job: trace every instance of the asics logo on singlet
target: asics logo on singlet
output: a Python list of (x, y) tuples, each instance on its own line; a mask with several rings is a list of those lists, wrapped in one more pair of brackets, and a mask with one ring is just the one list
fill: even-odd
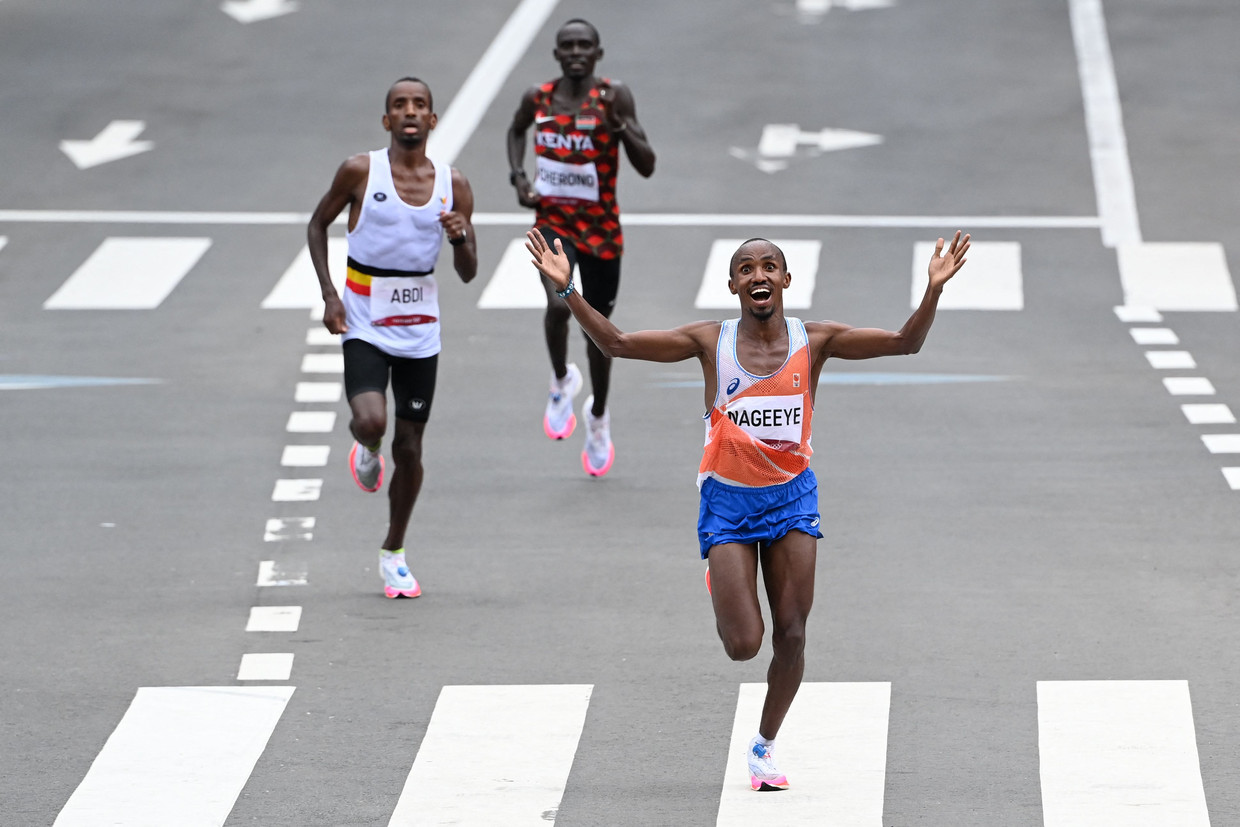
[(589, 135), (576, 134), (560, 134), (553, 132), (541, 131), (537, 133), (536, 142), (538, 146), (553, 149), (562, 149), (576, 151), (594, 151), (594, 145)]
[(732, 379), (727, 388), (726, 393), (729, 395), (733, 394), (736, 391), (740, 384), (740, 380), (738, 376), (737, 378)]
[(373, 196), (374, 200), (381, 202), (386, 200), (387, 195), (383, 192), (376, 192)]

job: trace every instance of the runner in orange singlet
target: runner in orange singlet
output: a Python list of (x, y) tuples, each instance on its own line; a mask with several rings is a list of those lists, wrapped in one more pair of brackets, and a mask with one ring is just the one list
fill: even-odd
[[(618, 290), (623, 238), (615, 192), (621, 144), (634, 168), (646, 178), (654, 172), (655, 155), (637, 118), (632, 92), (620, 82), (593, 76), (596, 63), (604, 56), (597, 30), (585, 20), (572, 19), (558, 31), (553, 55), (562, 68), (562, 77), (526, 90), (506, 136), (511, 181), (520, 204), (535, 209), (535, 225), (546, 237), (559, 238), (573, 263), (579, 268), (584, 298), (606, 318), (611, 315)], [(567, 439), (575, 429), (574, 398), (583, 381), (577, 366), (567, 362), (569, 310), (544, 278), (547, 301), (544, 328), (552, 369), (549, 396), (544, 415), (544, 431), (551, 440)], [(610, 470), (614, 457), (607, 405), (611, 360), (587, 339), (587, 351), (593, 393), (585, 404), (586, 441), (582, 456), (583, 469), (592, 476), (602, 476)], [(532, 181), (524, 169), (526, 133), (534, 126), (536, 170)]]
[(538, 230), (531, 230), (526, 244), (539, 271), (551, 282), (591, 339), (609, 356), (665, 362), (699, 359), (705, 380), (706, 444), (698, 476), (701, 493), (699, 524), (700, 554), (708, 560), (707, 582), (724, 651), (735, 661), (755, 658), (763, 644), (764, 624), (757, 592), (757, 571), (760, 564), (772, 617), (773, 657), (767, 672), (768, 688), (756, 737), (749, 744), (747, 757), (753, 790), (786, 790), (787, 778), (774, 766), (772, 744), (798, 689), (804, 669), (805, 625), (813, 600), (819, 517), (816, 479), (809, 467), (813, 401), (821, 371), (828, 358), (859, 359), (918, 352), (930, 330), (944, 284), (963, 266), (971, 238), (956, 233), (944, 255), (944, 240), (939, 238), (928, 268), (929, 280), (922, 301), (899, 331), (852, 327), (836, 322), (804, 322), (783, 316), (782, 294), (792, 281), (782, 250), (766, 239), (746, 240), (731, 258), (728, 285), (740, 301), (740, 319), (696, 322), (670, 330), (624, 333), (578, 295), (572, 282), (572, 271), (558, 239), (551, 248)]

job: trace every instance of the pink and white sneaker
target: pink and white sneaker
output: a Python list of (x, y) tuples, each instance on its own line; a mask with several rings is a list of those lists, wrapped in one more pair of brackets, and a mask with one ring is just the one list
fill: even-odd
[(384, 593), (386, 597), (391, 598), (403, 597), (410, 598), (415, 598), (421, 595), (420, 585), (411, 573), (406, 563), (404, 548), (397, 551), (380, 550), (379, 569), (384, 581)]
[(349, 454), (350, 470), (355, 483), (364, 491), (373, 493), (378, 490), (383, 481), (384, 469), (384, 459), (381, 454), (376, 451), (372, 451), (359, 443), (355, 442)]
[(567, 439), (573, 432), (576, 425), (576, 418), (574, 412), (574, 397), (580, 390), (583, 382), (581, 373), (575, 364), (568, 364), (565, 378), (557, 379), (553, 372), (551, 377), (549, 394), (544, 416), (544, 431), (548, 438), (555, 440)]
[(771, 746), (759, 744), (756, 738), (751, 740), (747, 756), (748, 767), (751, 778), (751, 788), (755, 791), (779, 791), (788, 789), (789, 785), (785, 775), (776, 768), (773, 759)]
[(596, 417), (592, 414), (593, 398), (592, 394), (586, 401), (583, 411), (585, 419), (586, 439), (582, 457), (582, 465), (587, 474), (596, 477), (600, 477), (608, 473), (614, 461), (615, 450), (609, 434), (609, 411), (605, 411), (601, 417)]

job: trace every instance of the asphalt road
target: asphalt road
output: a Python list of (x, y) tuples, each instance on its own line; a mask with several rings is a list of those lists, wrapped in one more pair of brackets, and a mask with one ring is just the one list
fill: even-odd
[[(330, 435), (286, 434), (293, 398), (307, 344), (305, 310), (261, 310), (260, 303), (305, 241), (302, 224), (47, 221), (48, 210), (309, 213), (345, 156), (385, 144), (379, 100), (392, 79), (412, 72), (429, 80), (442, 113), (515, 6), (513, 2), (303, 4), (294, 14), (242, 25), (212, 4), (2, 0), (0, 25), (0, 375), (148, 379), (148, 383), (0, 390), (4, 474), (0, 474), (0, 822), (51, 825), (141, 686), (234, 686), (241, 655), (271, 649), (244, 628), (251, 606), (299, 604), (302, 624), (276, 646), (294, 654), (293, 695), (226, 824), (386, 825), (444, 685), (587, 683), (595, 687), (557, 824), (714, 824), (738, 683), (763, 680), (766, 658), (731, 664), (717, 642), (694, 539), (701, 398), (694, 365), (617, 365), (611, 411), (617, 463), (601, 481), (581, 473), (579, 438), (549, 444), (539, 428), (547, 371), (538, 310), (478, 310), (476, 299), (518, 225), (479, 224), (480, 279), (462, 286), (440, 267), (445, 345), (409, 559), (426, 592), (418, 601), (383, 601), (373, 554), (383, 535), (386, 499), (358, 492), (346, 471), (345, 403)], [(998, 382), (915, 384), (826, 383), (819, 389), (814, 447), (824, 523), (805, 680), (891, 682), (884, 825), (1041, 825), (1036, 690), (1037, 681), (1188, 680), (1203, 784), (1213, 824), (1240, 823), (1236, 540), (1240, 499), (1199, 437), (1228, 427), (1190, 425), (1112, 308), (1125, 302), (1115, 256), (1095, 227), (1012, 226), (970, 230), (976, 240), (1021, 244), (1023, 311), (943, 310), (921, 355), (875, 364), (827, 366), (831, 375), (873, 371), (998, 377)], [(599, 26), (607, 52), (599, 72), (629, 83), (659, 159), (651, 180), (622, 169), (619, 196), (626, 213), (905, 216), (1098, 216), (1068, 3), (958, 0), (799, 16), (792, 2), (596, 3), (565, 0), (553, 12), (454, 161), (471, 180), (481, 214), (515, 213), (502, 137), (522, 89), (558, 74), (549, 52), (558, 22), (580, 14)], [(1239, 24), (1227, 0), (1107, 4), (1105, 9), (1144, 240), (1220, 243), (1235, 267), (1240, 231), (1234, 171), (1240, 167)], [(708, 315), (693, 304), (712, 240), (759, 234), (823, 242), (814, 306), (800, 315), (894, 328), (907, 317), (912, 246), (957, 227), (735, 227), (630, 224), (616, 323), (626, 329), (667, 327)], [(46, 310), (42, 303), (109, 236), (210, 237), (212, 247), (154, 310)], [(1226, 405), (1240, 406), (1240, 330), (1235, 313), (1180, 312), (1164, 316)], [(879, 146), (794, 157), (786, 170), (766, 173), (744, 158), (772, 122), (882, 134)], [(58, 148), (60, 140), (90, 138), (114, 119), (143, 120), (152, 151), (79, 171)], [(321, 497), (313, 503), (272, 502), (284, 444), (331, 444)], [(274, 556), (305, 566), (307, 584), (282, 590), (255, 587), (256, 566)], [(268, 519), (315, 515), (313, 541), (264, 542)]]

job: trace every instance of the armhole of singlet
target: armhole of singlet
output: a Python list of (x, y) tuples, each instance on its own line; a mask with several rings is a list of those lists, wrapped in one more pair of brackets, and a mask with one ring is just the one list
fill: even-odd
[(715, 357), (716, 367), (716, 393), (709, 408), (702, 417), (708, 421), (711, 413), (719, 407), (722, 388), (726, 387), (726, 381), (722, 369), (722, 362), (725, 343), (724, 338), (728, 333), (729, 320), (723, 320), (721, 325), (716, 345), (716, 353)]

